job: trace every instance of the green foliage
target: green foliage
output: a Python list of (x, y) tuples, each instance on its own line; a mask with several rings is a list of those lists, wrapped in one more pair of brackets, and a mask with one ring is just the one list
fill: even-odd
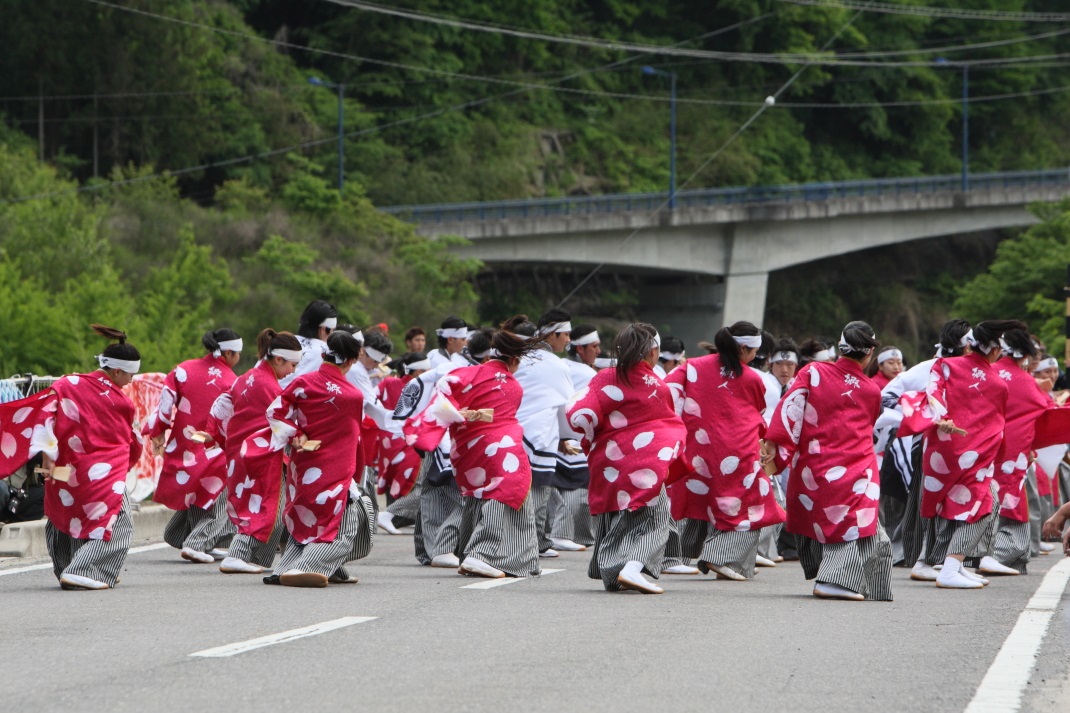
[(972, 322), (987, 319), (1022, 319), (1028, 322), (1032, 331), (1038, 335), (1051, 353), (1062, 354), (1064, 340), (1063, 323), (1067, 269), (1070, 264), (1070, 198), (1054, 206), (1034, 206), (1033, 211), (1040, 221), (1019, 236), (1006, 240), (999, 245), (995, 259), (986, 272), (975, 277), (958, 291), (955, 309)]

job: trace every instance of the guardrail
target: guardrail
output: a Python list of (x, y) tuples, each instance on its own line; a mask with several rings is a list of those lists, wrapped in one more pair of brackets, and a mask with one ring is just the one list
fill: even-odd
[[(422, 223), (445, 223), (528, 218), (576, 216), (632, 212), (652, 212), (666, 207), (668, 192), (463, 203), (391, 206), (379, 209), (409, 222)], [(961, 192), (961, 174), (929, 177), (878, 179), (772, 186), (682, 190), (676, 193), (676, 210), (711, 206), (820, 201), (842, 198)], [(969, 193), (996, 189), (1070, 185), (1070, 168), (969, 175)]]

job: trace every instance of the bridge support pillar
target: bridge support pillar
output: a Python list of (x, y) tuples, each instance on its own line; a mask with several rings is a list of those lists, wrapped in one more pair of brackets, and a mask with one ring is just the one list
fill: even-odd
[(693, 280), (677, 277), (669, 281), (649, 282), (639, 289), (641, 319), (652, 323), (662, 335), (670, 335), (683, 339), (688, 355), (699, 355), (705, 353), (698, 351), (698, 341), (711, 341), (716, 331), (720, 326), (721, 309), (724, 299), (724, 285), (720, 281), (706, 280)]
[(763, 327), (769, 272), (734, 274), (726, 276), (724, 290), (724, 304), (722, 316), (722, 325), (729, 325), (738, 321), (748, 321), (760, 327)]

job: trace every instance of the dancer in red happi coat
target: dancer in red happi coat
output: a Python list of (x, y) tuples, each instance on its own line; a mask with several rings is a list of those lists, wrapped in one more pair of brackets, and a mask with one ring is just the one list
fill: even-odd
[(588, 494), (591, 514), (595, 516), (597, 528), (588, 577), (601, 579), (606, 590), (630, 589), (646, 593), (662, 593), (664, 589), (644, 578), (643, 573), (659, 578), (670, 528), (670, 514), (664, 485), (685, 472), (678, 461), (686, 436), (686, 428), (676, 412), (670, 388), (652, 371), (660, 353), (660, 338), (651, 324), (637, 323), (626, 327), (616, 336), (617, 366), (597, 372), (586, 389), (578, 393), (568, 408), (568, 421), (580, 436), (581, 447), (587, 453), (590, 478)]
[(265, 583), (299, 587), (325, 587), (330, 583), (356, 583), (344, 567), (345, 561), (366, 557), (371, 547), (372, 506), (359, 493), (358, 454), (364, 395), (344, 377), (360, 356), (362, 343), (348, 332), (337, 330), (328, 335), (320, 369), (295, 378), (267, 409), (269, 428), (249, 436), (244, 443), (246, 460), (264, 458), (264, 451), (278, 451), (291, 447), (283, 520), (290, 536), (281, 558), (274, 570), (280, 574), (265, 578)]
[(71, 374), (56, 381), (47, 391), (0, 406), (0, 476), (7, 477), (39, 453), (46, 473), (44, 506), (46, 542), (55, 575), (63, 589), (104, 590), (115, 586), (132, 539), (133, 529), (125, 483), (128, 471), (137, 463), (142, 451), (141, 437), (133, 431), (134, 407), (122, 390), (140, 369), (140, 354), (121, 331), (99, 325), (92, 325), (97, 334), (116, 340), (97, 357), (100, 369), (89, 374)]
[(775, 410), (766, 435), (769, 444), (763, 457), (779, 470), (789, 465), (786, 531), (794, 535), (806, 579), (817, 579), (813, 592), (815, 597), (852, 600), (892, 600), (890, 583), (892, 562), (890, 540), (878, 521), (879, 477), (872, 437), (873, 426), (881, 410), (880, 390), (863, 372), (879, 344), (870, 325), (857, 321), (846, 324), (836, 347), (841, 358), (828, 362), (812, 362), (801, 369)]
[(942, 568), (936, 578), (936, 586), (947, 589), (980, 589), (988, 580), (963, 568), (965, 558), (983, 558), (989, 551), (998, 504), (994, 496), (994, 474), (997, 467), (997, 456), (1002, 445), (1009, 388), (993, 365), (1002, 355), (1000, 340), (1005, 331), (1026, 328), (1023, 322), (1010, 320), (979, 322), (963, 339), (971, 350), (961, 357), (939, 358), (933, 362), (926, 391), (915, 400), (906, 394), (902, 397), (904, 417), (898, 433), (925, 433), (921, 464), (922, 490), (921, 515), (934, 521), (926, 541), (925, 560), (931, 566), (942, 563)]
[(714, 340), (719, 353), (694, 358), (668, 375), (666, 381), (674, 391), (678, 408), (688, 432), (682, 460), (689, 473), (668, 489), (673, 518), (699, 520), (706, 524), (704, 541), (684, 542), (684, 556), (699, 559), (699, 569), (715, 572), (720, 579), (743, 580), (754, 576), (760, 529), (784, 522), (785, 513), (777, 502), (769, 476), (762, 470), (760, 440), (767, 428), (762, 414), (766, 407), (765, 384), (756, 370), (747, 368), (762, 344), (761, 330), (749, 322), (738, 322), (717, 332)]
[(163, 464), (153, 499), (176, 512), (165, 529), (164, 540), (180, 551), (183, 559), (198, 563), (211, 563), (226, 556), (226, 551), (216, 546), (235, 532), (225, 510), (226, 459), (219, 445), (205, 443), (197, 434), (205, 431), (212, 404), (219, 395), (228, 392), (235, 379), (232, 369), (239, 361), (243, 344), (241, 338), (229, 328), (206, 332), (201, 342), (208, 353), (203, 357), (182, 362), (167, 375), (156, 414), (151, 416), (144, 428), (157, 452), (163, 452)]
[(271, 457), (256, 461), (243, 459), (241, 452), (246, 438), (267, 426), (266, 410), (283, 391), (279, 381), (293, 373), (302, 356), (301, 344), (292, 333), (264, 329), (257, 338), (258, 361), (256, 366), (234, 381), (229, 392), (219, 396), (212, 407), (207, 431), (225, 451), (227, 478), (227, 513), (238, 532), (220, 566), (222, 573), (260, 573), (271, 566), (281, 534), (278, 512), (283, 471), (281, 457)]

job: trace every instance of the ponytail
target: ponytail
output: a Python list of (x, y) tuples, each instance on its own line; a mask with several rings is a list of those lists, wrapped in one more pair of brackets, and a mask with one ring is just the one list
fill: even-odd
[(714, 343), (723, 366), (727, 368), (734, 376), (739, 377), (743, 371), (743, 364), (740, 358), (740, 351), (743, 346), (737, 339), (752, 337), (759, 337), (759, 344), (756, 348), (760, 348), (763, 337), (762, 331), (752, 323), (744, 321), (739, 321), (729, 327), (722, 328), (715, 334)]

